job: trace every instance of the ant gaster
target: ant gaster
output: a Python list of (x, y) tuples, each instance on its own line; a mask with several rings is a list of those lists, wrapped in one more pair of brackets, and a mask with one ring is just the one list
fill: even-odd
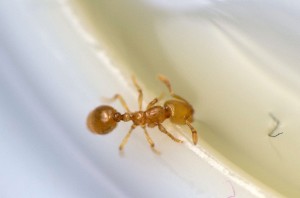
[(192, 133), (192, 138), (195, 145), (197, 144), (198, 138), (197, 133), (195, 129), (191, 124), (193, 121), (193, 115), (194, 111), (192, 106), (183, 98), (175, 94), (172, 89), (171, 85), (169, 81), (165, 76), (159, 75), (158, 77), (160, 81), (164, 83), (167, 87), (171, 96), (173, 99), (166, 101), (163, 106), (157, 105), (160, 99), (161, 98), (154, 98), (148, 105), (145, 111), (142, 110), (143, 93), (134, 76), (132, 79), (134, 84), (139, 94), (138, 99), (139, 111), (133, 112), (130, 111), (125, 101), (121, 95), (117, 94), (110, 100), (114, 101), (118, 99), (126, 111), (124, 114), (122, 114), (110, 106), (104, 105), (98, 107), (93, 110), (88, 116), (87, 121), (87, 125), (90, 131), (96, 134), (106, 134), (112, 131), (116, 127), (118, 122), (122, 121), (126, 122), (131, 121), (133, 122), (129, 131), (120, 144), (119, 149), (122, 150), (127, 142), (133, 130), (138, 126), (142, 127), (146, 138), (152, 149), (155, 151), (154, 147), (154, 143), (147, 131), (146, 127), (152, 128), (158, 126), (159, 130), (169, 136), (174, 142), (182, 143), (183, 141), (178, 139), (168, 132), (162, 124), (166, 119), (170, 119), (172, 123), (180, 125), (187, 125), (190, 129)]

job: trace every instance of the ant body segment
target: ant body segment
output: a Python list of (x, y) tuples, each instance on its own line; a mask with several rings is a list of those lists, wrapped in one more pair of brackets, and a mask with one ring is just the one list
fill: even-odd
[(87, 125), (90, 131), (96, 134), (106, 134), (112, 131), (116, 127), (118, 122), (122, 121), (126, 122), (131, 121), (133, 122), (129, 131), (124, 138), (118, 148), (122, 151), (130, 136), (133, 130), (138, 126), (142, 127), (146, 138), (152, 149), (157, 152), (154, 148), (155, 144), (147, 132), (146, 127), (152, 128), (157, 126), (159, 130), (169, 136), (174, 142), (182, 143), (183, 141), (178, 139), (168, 132), (162, 124), (166, 119), (170, 119), (172, 123), (180, 125), (187, 125), (190, 129), (192, 133), (192, 138), (195, 145), (197, 144), (198, 138), (197, 133), (195, 129), (191, 124), (193, 121), (193, 115), (194, 111), (192, 106), (184, 99), (173, 92), (171, 85), (169, 81), (165, 76), (159, 75), (158, 77), (160, 81), (164, 83), (167, 87), (172, 98), (174, 99), (167, 100), (163, 106), (157, 105), (160, 99), (161, 98), (154, 98), (148, 105), (145, 111), (142, 110), (143, 93), (135, 78), (132, 78), (134, 84), (139, 94), (138, 99), (139, 111), (131, 112), (122, 96), (117, 94), (109, 101), (114, 101), (118, 99), (123, 107), (125, 108), (126, 112), (122, 114), (110, 106), (104, 105), (98, 107), (93, 110), (88, 116), (87, 121)]

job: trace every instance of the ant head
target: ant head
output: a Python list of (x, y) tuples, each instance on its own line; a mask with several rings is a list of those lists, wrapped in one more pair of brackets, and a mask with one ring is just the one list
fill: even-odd
[(93, 110), (88, 116), (87, 121), (87, 125), (90, 131), (97, 134), (106, 134), (110, 132), (116, 127), (117, 123), (114, 118), (115, 113), (117, 113), (117, 111), (113, 108), (110, 106), (102, 105), (104, 106), (100, 106)]

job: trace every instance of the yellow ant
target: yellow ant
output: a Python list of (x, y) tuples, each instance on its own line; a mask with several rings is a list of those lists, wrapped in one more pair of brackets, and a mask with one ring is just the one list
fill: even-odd
[(192, 106), (183, 98), (175, 94), (172, 89), (171, 85), (169, 81), (165, 76), (159, 75), (158, 77), (160, 81), (166, 85), (170, 94), (174, 98), (166, 101), (163, 106), (155, 105), (159, 102), (160, 98), (154, 98), (148, 105), (145, 111), (142, 110), (143, 93), (135, 78), (136, 77), (132, 77), (133, 82), (139, 94), (138, 99), (139, 111), (133, 112), (130, 111), (125, 101), (121, 95), (117, 94), (109, 101), (114, 101), (118, 99), (127, 112), (122, 114), (110, 106), (104, 105), (98, 107), (93, 110), (88, 116), (87, 121), (87, 125), (90, 131), (96, 134), (106, 134), (112, 131), (116, 127), (118, 122), (122, 121), (126, 122), (131, 121), (133, 122), (129, 131), (122, 141), (119, 147), (120, 151), (122, 151), (130, 136), (132, 132), (137, 126), (141, 126), (143, 128), (145, 136), (152, 149), (157, 152), (154, 148), (155, 144), (147, 132), (146, 127), (152, 128), (158, 126), (159, 130), (169, 136), (174, 142), (182, 143), (183, 141), (178, 139), (168, 132), (162, 124), (166, 119), (170, 119), (172, 123), (180, 125), (187, 125), (190, 129), (192, 133), (192, 138), (195, 145), (197, 144), (198, 138), (197, 133), (195, 129), (191, 124), (193, 121), (193, 115), (194, 111)]

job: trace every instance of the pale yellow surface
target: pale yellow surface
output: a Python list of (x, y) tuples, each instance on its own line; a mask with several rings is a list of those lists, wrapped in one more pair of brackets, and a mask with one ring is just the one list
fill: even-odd
[[(207, 16), (195, 15), (178, 16), (170, 14), (129, 1), (82, 1), (74, 7), (83, 17), (87, 17), (89, 22), (86, 27), (99, 38), (116, 64), (123, 67), (124, 71), (129, 68), (146, 87), (158, 96), (161, 91), (166, 91), (165, 87), (156, 79), (156, 74), (161, 73), (169, 77), (176, 93), (185, 97), (194, 107), (196, 111), (194, 126), (200, 130), (202, 122), (212, 130), (199, 131), (200, 141), (212, 148), (212, 153), (220, 154), (224, 159), (240, 168), (256, 180), (287, 197), (300, 197), (300, 166), (299, 149), (300, 108), (299, 95), (288, 83), (283, 83), (265, 68), (280, 66), (280, 62), (267, 51), (241, 33), (238, 28), (220, 19), (212, 22)], [(277, 132), (285, 132), (276, 138), (272, 138), (267, 135), (275, 124), (269, 114), (271, 112), (280, 122)], [(295, 77), (291, 73), (291, 78)]]

